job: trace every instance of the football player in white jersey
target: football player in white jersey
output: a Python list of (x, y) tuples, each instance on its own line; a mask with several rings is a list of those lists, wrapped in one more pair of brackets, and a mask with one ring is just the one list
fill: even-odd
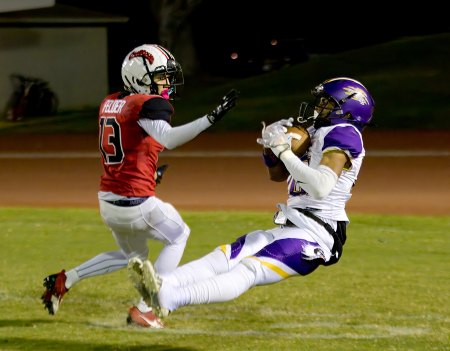
[[(256, 141), (264, 147), (263, 157), (272, 179), (287, 181), (289, 195), (286, 204), (278, 204), (279, 210), (274, 218), (276, 227), (266, 230), (257, 230), (239, 237), (235, 242), (217, 247), (214, 251), (199, 259), (180, 266), (169, 274), (161, 274), (155, 271), (150, 261), (131, 259), (128, 266), (131, 278), (136, 286), (144, 286), (144, 298), (154, 309), (161, 318), (183, 306), (229, 301), (236, 298), (253, 287), (275, 283), (291, 277), (308, 275), (321, 265), (327, 266), (336, 263), (341, 258), (346, 238), (346, 228), (349, 222), (345, 208), (360, 171), (365, 153), (361, 131), (371, 123), (375, 103), (369, 91), (359, 82), (350, 78), (340, 77), (327, 80), (312, 89), (314, 104), (302, 103), (297, 122), (308, 126), (311, 137), (311, 144), (306, 154), (300, 157), (292, 152), (286, 127), (292, 125), (294, 118), (284, 119), (263, 128), (262, 136)], [(271, 176), (281, 165), (286, 170), (284, 179)]]

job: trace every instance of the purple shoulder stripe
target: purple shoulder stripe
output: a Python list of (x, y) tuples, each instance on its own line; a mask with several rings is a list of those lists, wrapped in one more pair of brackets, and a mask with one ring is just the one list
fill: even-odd
[(324, 144), (321, 150), (324, 150), (330, 147), (334, 147), (343, 150), (348, 150), (353, 158), (357, 157), (361, 154), (363, 146), (361, 135), (357, 132), (353, 126), (348, 125), (338, 126), (332, 128), (324, 138)]

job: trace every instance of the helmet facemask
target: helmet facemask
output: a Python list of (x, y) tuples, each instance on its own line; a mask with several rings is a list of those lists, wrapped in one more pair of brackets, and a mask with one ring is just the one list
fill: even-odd
[[(177, 92), (177, 86), (180, 88), (184, 83), (184, 78), (182, 72), (181, 66), (176, 62), (172, 60), (167, 60), (167, 67), (163, 66), (159, 66), (151, 73), (148, 69), (146, 74), (144, 75), (142, 79), (137, 81), (137, 84), (141, 86), (147, 86), (149, 89), (151, 94), (166, 95), (168, 99), (173, 100), (178, 98), (179, 96)], [(159, 86), (162, 86), (166, 88), (165, 92), (163, 88), (161, 93), (160, 91)]]
[(181, 89), (184, 84), (184, 78), (180, 64), (173, 60), (167, 60), (166, 79), (169, 84), (167, 93), (172, 101), (178, 99), (181, 92)]
[(296, 122), (306, 128), (307, 128), (313, 125), (318, 115), (316, 111), (315, 110), (314, 105), (306, 102), (302, 102), (300, 105), (298, 116), (296, 119)]
[(310, 103), (302, 102), (300, 106), (299, 112), (299, 116), (297, 118), (297, 122), (307, 128), (308, 127), (313, 125), (317, 129), (321, 127), (331, 125), (329, 117), (332, 112), (337, 113), (342, 112), (339, 107), (335, 107), (338, 105), (335, 100), (329, 97), (326, 97), (323, 93), (319, 96), (316, 96), (314, 103)]

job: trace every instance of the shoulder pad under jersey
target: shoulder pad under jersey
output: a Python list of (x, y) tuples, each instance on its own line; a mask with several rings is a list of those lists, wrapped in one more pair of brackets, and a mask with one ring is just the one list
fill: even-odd
[(322, 150), (330, 149), (338, 149), (349, 152), (352, 158), (356, 158), (361, 154), (363, 147), (362, 139), (361, 134), (357, 131), (355, 127), (347, 124), (348, 125), (338, 125), (333, 128), (325, 135)]
[(155, 120), (164, 120), (170, 123), (172, 115), (174, 111), (173, 106), (169, 102), (169, 101), (159, 96), (155, 96), (150, 98), (143, 103), (142, 108), (139, 114), (140, 117)]

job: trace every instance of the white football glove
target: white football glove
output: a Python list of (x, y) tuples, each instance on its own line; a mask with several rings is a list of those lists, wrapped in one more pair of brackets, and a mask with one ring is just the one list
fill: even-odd
[(271, 149), (274, 154), (278, 157), (283, 152), (291, 148), (291, 140), (292, 138), (290, 134), (286, 134), (288, 127), (292, 126), (293, 118), (283, 119), (279, 121), (273, 123), (268, 126), (265, 125), (265, 122), (262, 122), (263, 126), (262, 133), (262, 137), (257, 139), (257, 143)]

